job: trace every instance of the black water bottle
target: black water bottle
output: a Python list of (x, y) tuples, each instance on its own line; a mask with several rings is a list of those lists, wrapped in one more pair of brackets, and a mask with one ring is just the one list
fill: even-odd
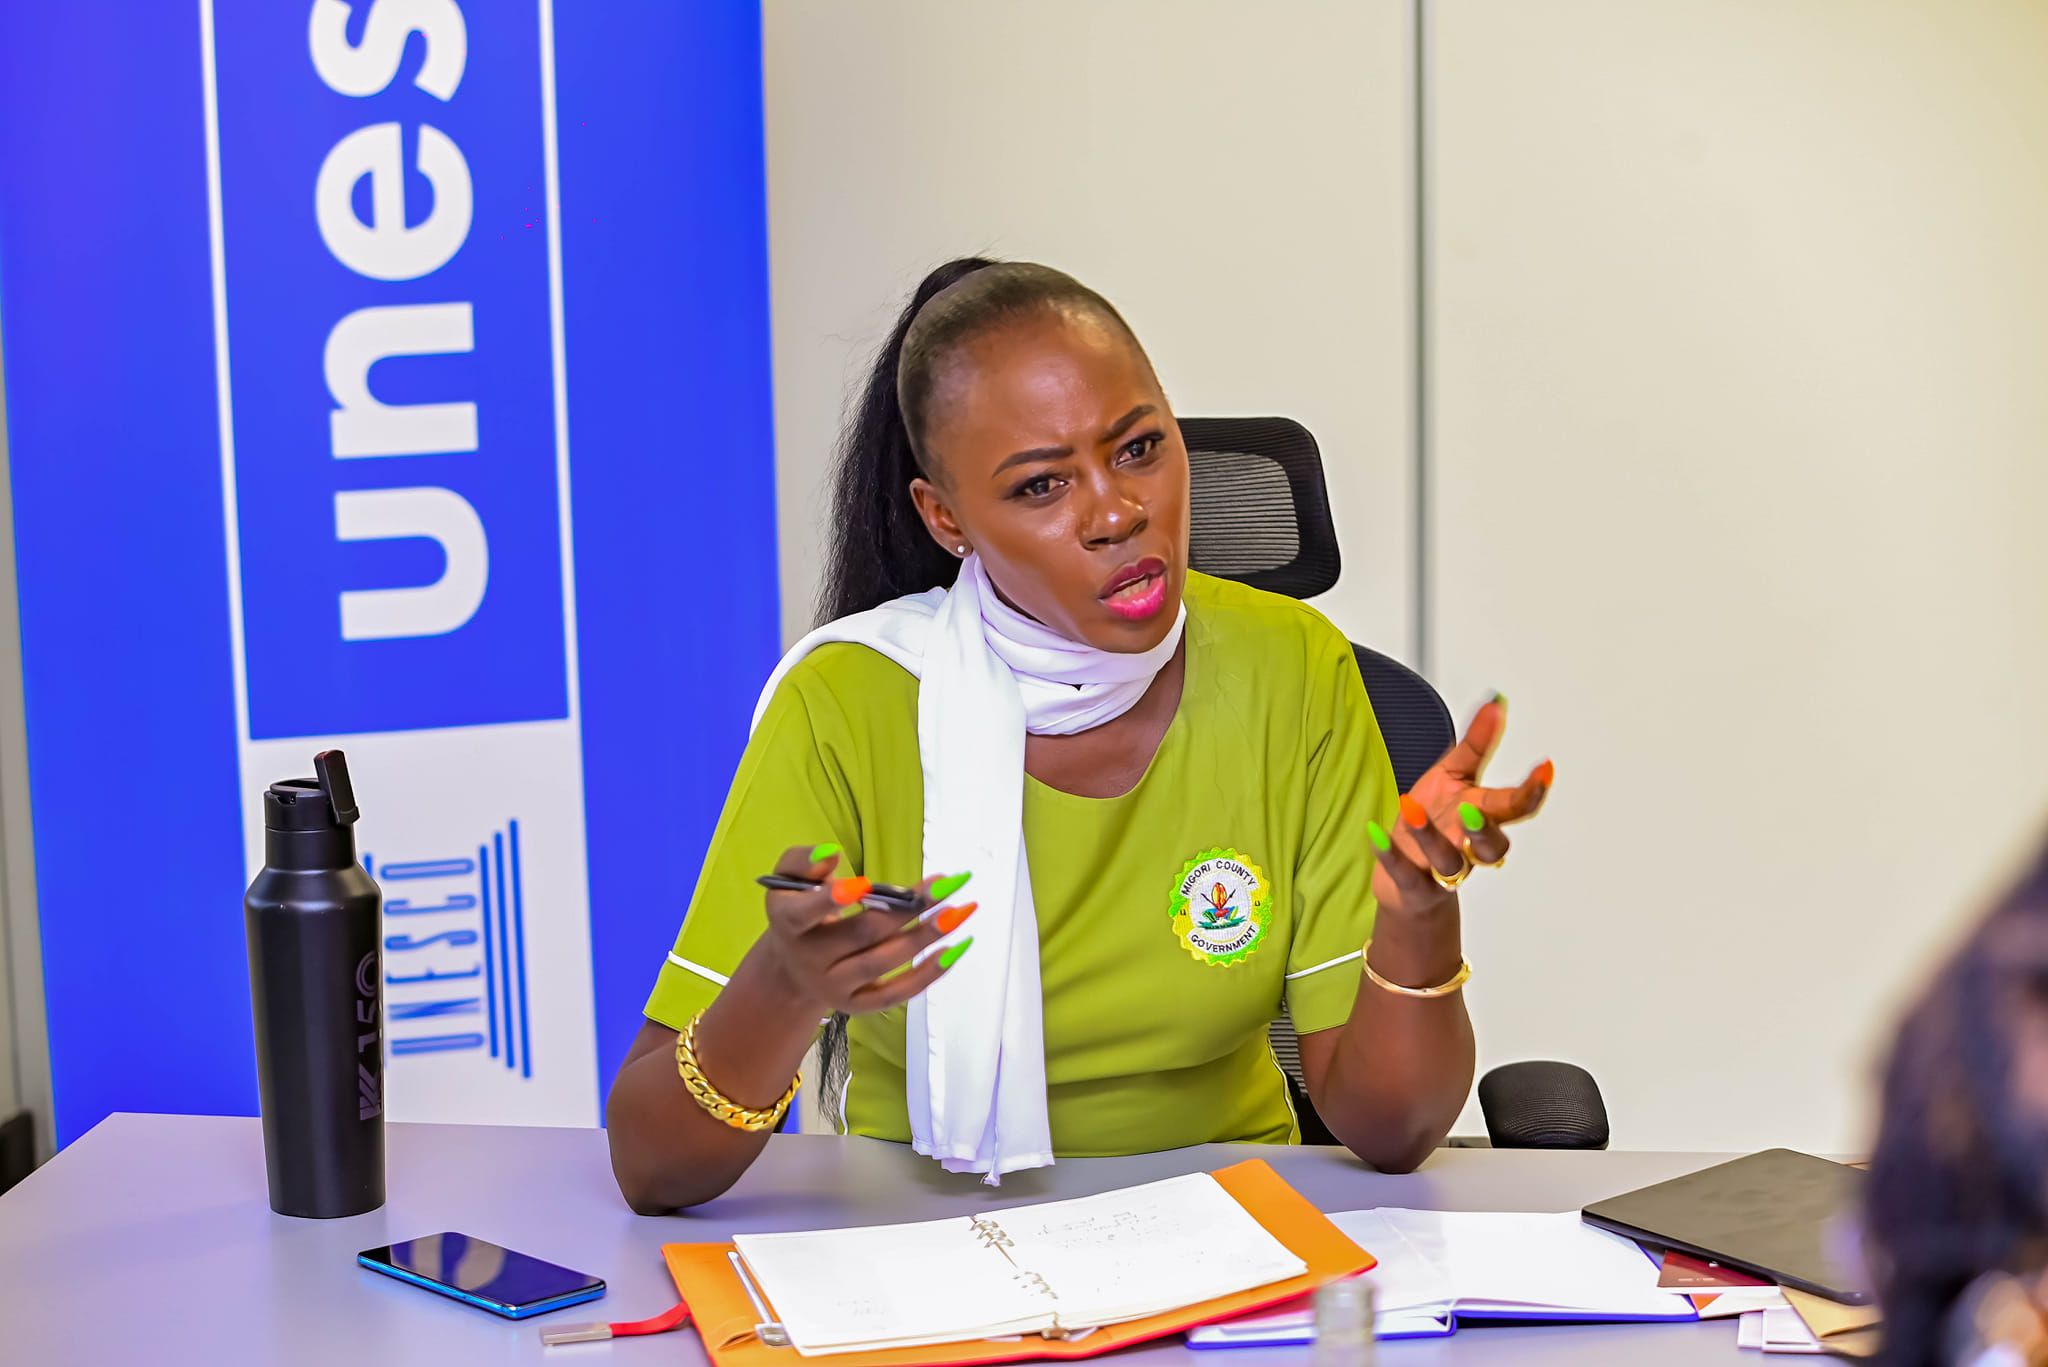
[(266, 861), (244, 898), (263, 1127), (271, 1207), (282, 1215), (317, 1218), (343, 1217), (374, 1210), (385, 1201), (381, 971), (379, 936), (380, 889), (357, 860), (352, 827), (358, 816), (342, 752), (329, 750), (314, 757), (318, 778), (277, 782), (265, 793)]

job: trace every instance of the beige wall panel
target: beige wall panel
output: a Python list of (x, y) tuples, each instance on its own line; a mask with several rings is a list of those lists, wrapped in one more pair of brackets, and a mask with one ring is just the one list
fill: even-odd
[(1347, 571), (1323, 607), (1354, 636), (1404, 654), (1410, 631), (1408, 52), (1406, 0), (1293, 0), (1260, 6), (1225, 0), (766, 0), (764, 48), (784, 630), (791, 639), (809, 624), (821, 567), (826, 471), (847, 396), (916, 280), (943, 259), (971, 252), (1040, 260), (1070, 271), (1116, 302), (1145, 343), (1178, 411), (1193, 415), (1285, 413), (1314, 431), (1329, 463)]
[(1855, 1150), (1866, 1144), (1870, 1066), (1899, 1001), (2039, 834), (2048, 815), (2048, 536), (2048, 252), (2048, 6), (1963, 0), (1545, 0), (1437, 0), (1434, 12), (1438, 675), (1461, 711), (1497, 685), (1514, 700), (1504, 774), (1550, 752), (1559, 763), (1554, 802), (1500, 875), (1475, 878), (1465, 904), (1483, 1062), (1556, 1055), (1587, 1063), (1606, 1088), (1619, 1146)]

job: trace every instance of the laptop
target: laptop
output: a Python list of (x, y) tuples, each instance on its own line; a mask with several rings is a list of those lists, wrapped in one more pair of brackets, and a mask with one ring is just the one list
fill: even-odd
[(1839, 1163), (1785, 1149), (1771, 1149), (1589, 1205), (1581, 1213), (1587, 1223), (1660, 1248), (1683, 1252), (1836, 1301), (1860, 1305), (1872, 1300), (1854, 1260), (1850, 1219), (1861, 1205), (1864, 1173)]

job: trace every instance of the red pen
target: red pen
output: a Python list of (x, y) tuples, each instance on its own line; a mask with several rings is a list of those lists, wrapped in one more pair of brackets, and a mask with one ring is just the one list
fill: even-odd
[(540, 1335), (544, 1346), (555, 1346), (563, 1344), (607, 1340), (614, 1337), (662, 1333), (677, 1328), (690, 1318), (687, 1304), (679, 1303), (662, 1315), (642, 1321), (609, 1323), (599, 1322), (559, 1326), (543, 1330)]

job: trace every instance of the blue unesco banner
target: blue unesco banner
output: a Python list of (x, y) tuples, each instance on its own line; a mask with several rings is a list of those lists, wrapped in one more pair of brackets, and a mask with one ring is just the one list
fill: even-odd
[(774, 537), (716, 539), (772, 506), (758, 14), (755, 6), (423, 0), (202, 0), (172, 9), (84, 3), (0, 10), (0, 346), (4, 346), (39, 902), (60, 1138), (74, 1137), (111, 1109), (253, 1112), (255, 1099), (239, 895), (262, 853), (257, 794), (331, 744), (348, 749), (363, 804), (364, 859), (384, 887), (389, 1109), (394, 1118), (590, 1124), (678, 918), (777, 644)]
[(544, 97), (549, 70), (533, 5), (367, 4), (278, 5), (274, 0), (213, 0), (220, 209), (250, 733), (255, 739), (367, 733), (569, 717), (556, 404), (552, 116)]

